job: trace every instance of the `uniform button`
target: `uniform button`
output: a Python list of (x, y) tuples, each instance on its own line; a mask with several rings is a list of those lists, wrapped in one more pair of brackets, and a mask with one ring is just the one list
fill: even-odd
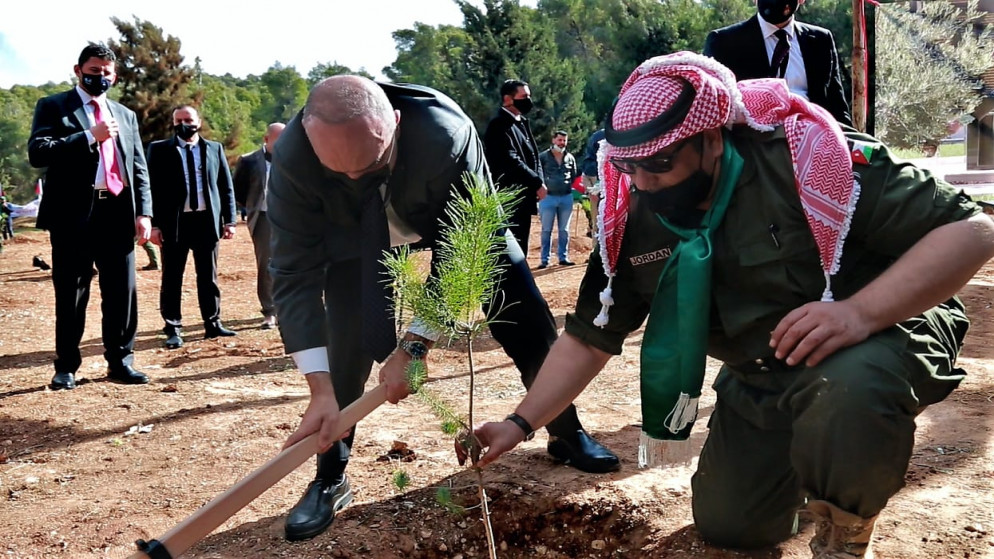
[(760, 371), (765, 372), (769, 372), (770, 370), (770, 368), (764, 365), (760, 367)]
[(764, 363), (764, 359), (762, 358), (757, 358), (754, 362), (758, 365), (763, 365)]

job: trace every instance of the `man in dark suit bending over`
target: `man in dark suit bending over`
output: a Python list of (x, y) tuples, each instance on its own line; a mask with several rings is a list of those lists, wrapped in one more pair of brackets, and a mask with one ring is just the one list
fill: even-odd
[(727, 27), (711, 31), (706, 39), (703, 54), (711, 57), (732, 70), (738, 80), (765, 78), (782, 78), (786, 80), (791, 91), (826, 109), (840, 123), (851, 126), (851, 114), (842, 86), (839, 60), (833, 37), (829, 30), (797, 21), (794, 16), (797, 9), (805, 0), (757, 0), (757, 14), (746, 20)]
[(220, 320), (220, 291), (217, 281), (218, 240), (234, 237), (236, 215), (231, 173), (221, 144), (199, 136), (201, 121), (197, 110), (191, 106), (181, 106), (173, 112), (175, 137), (153, 142), (148, 147), (148, 162), (156, 214), (153, 223), (152, 239), (162, 247), (162, 281), (160, 295), (160, 311), (165, 323), (166, 347), (172, 350), (183, 345), (181, 306), (182, 284), (188, 255), (192, 251), (196, 270), (198, 299), (206, 337), (234, 336), (235, 332), (224, 327)]
[(147, 169), (135, 113), (105, 95), (116, 79), (115, 54), (105, 46), (92, 43), (83, 49), (74, 70), (79, 84), (71, 90), (43, 98), (36, 105), (28, 147), (29, 161), (35, 168), (47, 167), (45, 194), (40, 203), (37, 226), (50, 232), (52, 251), (52, 276), (55, 292), (56, 344), (55, 374), (50, 385), (53, 390), (72, 389), (76, 386), (75, 374), (81, 364), (79, 345), (83, 335), (91, 280), (97, 267), (102, 301), (102, 337), (110, 379), (128, 384), (146, 384), (149, 378), (132, 367), (137, 318), (134, 247), (136, 239), (143, 243), (149, 239), (152, 208)]
[[(435, 247), (439, 240), (439, 222), (452, 195), (467, 195), (462, 175), (469, 173), (490, 185), (489, 171), (473, 123), (453, 101), (435, 90), (415, 85), (379, 84), (357, 76), (335, 76), (322, 81), (311, 91), (304, 110), (289, 122), (274, 149), (267, 202), (272, 232), (271, 272), (283, 343), (309, 384), (311, 399), (297, 431), (288, 439), (287, 446), (314, 432), (320, 432), (316, 477), (286, 519), (286, 537), (294, 541), (317, 536), (331, 524), (334, 514), (353, 499), (345, 471), (356, 429), (341, 441), (332, 430), (340, 410), (360, 397), (374, 361), (384, 364), (379, 371), (380, 380), (387, 383), (388, 400), (395, 403), (409, 394), (404, 369), (412, 359), (424, 359), (436, 336), (415, 324), (398, 341), (382, 280), (381, 251), (393, 246)], [(497, 299), (506, 308), (489, 329), (519, 370), (524, 384), (529, 387), (556, 337), (555, 320), (535, 284), (518, 243), (508, 235)], [(590, 473), (612, 471), (620, 466), (617, 457), (584, 432), (572, 404), (548, 425), (550, 454)]]

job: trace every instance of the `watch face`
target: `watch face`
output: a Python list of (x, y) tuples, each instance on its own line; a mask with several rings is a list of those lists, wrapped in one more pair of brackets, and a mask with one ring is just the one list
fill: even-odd
[(423, 343), (419, 341), (404, 341), (401, 346), (403, 350), (409, 354), (412, 358), (419, 359), (423, 358), (427, 354), (428, 350), (427, 346)]

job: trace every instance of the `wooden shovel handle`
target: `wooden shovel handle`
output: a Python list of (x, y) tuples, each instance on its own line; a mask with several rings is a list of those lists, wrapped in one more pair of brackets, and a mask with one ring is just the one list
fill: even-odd
[[(280, 453), (226, 491), (203, 506), (157, 540), (150, 542), (152, 548), (164, 548), (165, 553), (160, 549), (150, 554), (140, 551), (131, 555), (128, 559), (141, 559), (167, 557), (175, 559), (272, 486), (294, 470), (318, 451), (317, 444), (318, 433), (314, 433)], [(386, 384), (380, 384), (341, 411), (334, 432), (344, 432), (386, 401)]]

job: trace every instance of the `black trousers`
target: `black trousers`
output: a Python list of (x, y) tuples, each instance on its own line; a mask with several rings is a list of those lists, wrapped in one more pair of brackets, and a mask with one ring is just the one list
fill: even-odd
[(256, 259), (257, 277), (257, 294), (261, 307), (261, 312), (265, 317), (274, 316), (276, 312), (273, 296), (273, 281), (268, 269), (270, 257), (271, 226), (265, 211), (260, 211), (255, 218), (250, 231)]
[(524, 196), (522, 201), (514, 209), (510, 219), (510, 229), (526, 257), (528, 253), (528, 246), (532, 221), (532, 216), (536, 214), (536, 203), (528, 196)]
[(83, 335), (94, 265), (99, 272), (98, 279), (100, 289), (102, 317), (101, 325), (105, 359), (111, 369), (132, 365), (137, 323), (137, 304), (134, 251), (134, 220), (130, 197), (127, 190), (120, 195), (101, 199), (94, 196), (91, 215), (87, 223), (78, 228), (51, 230), (50, 235), (52, 250), (52, 277), (55, 294), (56, 331), (55, 335), (56, 355), (54, 363), (56, 372), (76, 372), (81, 364), (80, 344)]
[(217, 225), (213, 221), (212, 211), (207, 210), (196, 212), (185, 212), (180, 216), (178, 235), (170, 235), (162, 241), (162, 280), (160, 294), (160, 311), (165, 324), (165, 333), (170, 334), (182, 328), (181, 300), (183, 279), (188, 257), (192, 250), (196, 276), (198, 303), (205, 326), (216, 323), (220, 315), (220, 291), (217, 281), (218, 236)]
[[(497, 322), (491, 325), (491, 333), (518, 368), (525, 388), (531, 386), (557, 335), (554, 317), (540, 292), (516, 242), (508, 241), (508, 249), (502, 256), (505, 269), (499, 283), (499, 294), (493, 304), (504, 307)], [(329, 343), (328, 348), (331, 377), (339, 407), (343, 408), (362, 396), (374, 360), (361, 350), (360, 297), (360, 259), (333, 264), (326, 275), (325, 298)], [(345, 470), (356, 429), (348, 437), (336, 443), (319, 460), (319, 477), (330, 480), (339, 478)], [(552, 436), (566, 436), (581, 428), (575, 406), (571, 406), (546, 426)]]

